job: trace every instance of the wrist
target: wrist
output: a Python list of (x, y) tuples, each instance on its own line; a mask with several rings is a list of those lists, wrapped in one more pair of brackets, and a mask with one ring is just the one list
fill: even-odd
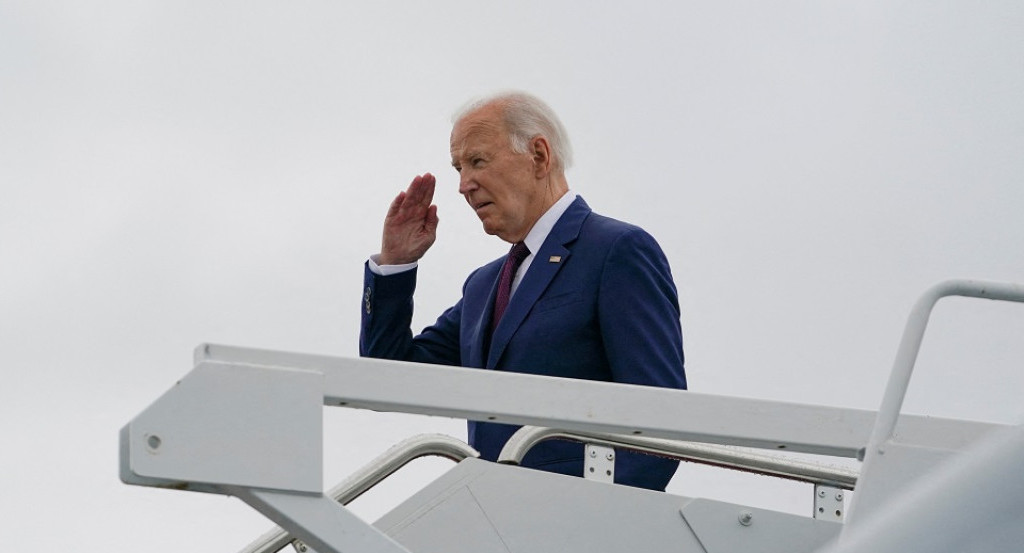
[(416, 262), (414, 260), (410, 260), (382, 252), (374, 256), (376, 262), (380, 265), (402, 265)]
[(387, 276), (408, 271), (417, 267), (417, 262), (402, 264), (387, 264), (382, 261), (379, 254), (374, 254), (369, 257), (368, 266), (372, 273), (382, 276)]

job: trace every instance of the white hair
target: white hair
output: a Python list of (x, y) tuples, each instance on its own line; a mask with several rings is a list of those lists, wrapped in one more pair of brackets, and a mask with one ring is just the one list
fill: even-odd
[(553, 167), (557, 170), (563, 172), (572, 166), (572, 151), (567, 132), (555, 113), (549, 106), (537, 97), (521, 91), (507, 91), (490, 95), (470, 102), (457, 111), (453, 117), (453, 123), (457, 123), (469, 114), (487, 105), (496, 104), (501, 107), (504, 122), (508, 131), (508, 138), (513, 151), (521, 154), (528, 153), (530, 141), (539, 135), (547, 139), (552, 152)]

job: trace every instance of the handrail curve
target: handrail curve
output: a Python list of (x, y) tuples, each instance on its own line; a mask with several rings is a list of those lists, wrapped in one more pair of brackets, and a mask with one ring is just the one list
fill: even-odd
[(941, 282), (926, 290), (913, 306), (898, 347), (897, 352), (873, 430), (868, 442), (868, 448), (874, 450), (891, 438), (897, 422), (932, 310), (939, 299), (950, 296), (958, 296), (1014, 302), (1024, 302), (1024, 285), (1018, 284), (977, 280), (955, 279)]
[[(341, 504), (346, 505), (410, 462), (419, 458), (429, 456), (438, 456), (458, 462), (471, 457), (479, 457), (479, 452), (462, 441), (443, 434), (424, 434), (411, 437), (393, 446), (384, 453), (368, 463), (326, 493)], [(275, 527), (249, 544), (239, 553), (276, 553), (296, 540), (279, 527)]]

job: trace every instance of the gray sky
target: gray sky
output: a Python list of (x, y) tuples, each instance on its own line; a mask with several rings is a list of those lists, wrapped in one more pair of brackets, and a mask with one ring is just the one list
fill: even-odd
[[(926, 287), (953, 276), (1024, 283), (1024, 5), (1019, 2), (658, 2), (378, 3), (298, 2), (0, 2), (0, 359), (4, 365), (0, 401), (1, 536), (47, 550), (233, 551), (267, 528), (264, 518), (233, 498), (124, 486), (117, 479), (117, 431), (191, 369), (191, 349), (201, 342), (356, 356), (362, 261), (379, 247), (379, 227), (389, 200), (418, 172), (438, 174), (439, 239), (422, 263), (415, 324), (419, 329), (457, 299), (464, 276), (506, 248), (485, 234), (458, 194), (447, 151), (450, 113), (474, 95), (506, 88), (526, 89), (549, 101), (569, 129), (577, 159), (568, 181), (598, 212), (642, 225), (661, 241), (678, 283), (690, 386), (701, 392), (876, 409), (909, 308)], [(905, 407), (912, 412), (1007, 422), (1022, 421), (1024, 306), (955, 299), (939, 303)], [(325, 412), (328, 486), (406, 436), (431, 430), (464, 437), (463, 422), (331, 409)], [(797, 512), (810, 510), (810, 491), (686, 467), (669, 490)], [(360, 502), (356, 512), (370, 519), (445, 466), (426, 463)]]

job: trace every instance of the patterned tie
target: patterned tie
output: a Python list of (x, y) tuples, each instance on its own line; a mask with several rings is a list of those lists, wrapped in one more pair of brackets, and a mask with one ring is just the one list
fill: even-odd
[(518, 242), (512, 246), (503, 266), (499, 280), (492, 321), (492, 331), (496, 326), (507, 308), (511, 294), (512, 283), (515, 275), (519, 267), (523, 261), (530, 253), (528, 248), (523, 242)]

